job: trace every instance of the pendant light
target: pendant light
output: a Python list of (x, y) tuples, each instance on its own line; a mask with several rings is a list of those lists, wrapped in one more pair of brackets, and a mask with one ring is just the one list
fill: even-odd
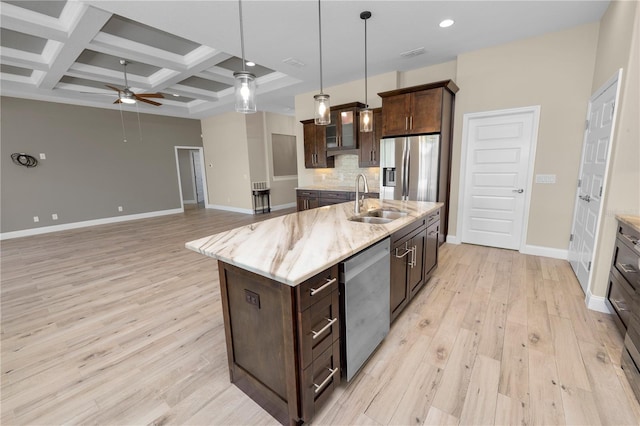
[(245, 67), (246, 61), (245, 62), (243, 29), (242, 6), (242, 0), (238, 0), (239, 6), (240, 33), (242, 62), (242, 71), (234, 72), (235, 86), (235, 108), (236, 112), (247, 113), (256, 113), (256, 103), (255, 98), (256, 86), (255, 75), (247, 71)]
[(364, 43), (365, 73), (365, 109), (360, 111), (360, 117), (359, 132), (371, 132), (373, 129), (373, 112), (369, 108), (367, 94), (368, 96), (367, 77), (367, 21), (372, 15), (370, 11), (364, 11), (360, 14), (360, 18), (364, 20), (365, 28), (364, 39), (365, 43)]
[(327, 125), (331, 123), (330, 108), (330, 99), (329, 95), (323, 93), (322, 64), (322, 47), (321, 24), (321, 13), (320, 0), (318, 0), (318, 11), (319, 33), (319, 47), (320, 69), (320, 93), (314, 96), (315, 104), (315, 108), (314, 121), (316, 125)]

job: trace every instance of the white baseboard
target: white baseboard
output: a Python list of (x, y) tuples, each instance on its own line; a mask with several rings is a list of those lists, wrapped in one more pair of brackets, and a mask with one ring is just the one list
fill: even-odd
[(564, 260), (568, 260), (568, 250), (545, 247), (541, 246), (529, 245), (525, 245), (520, 251), (521, 253), (526, 254), (559, 259)]
[(587, 304), (588, 309), (603, 313), (610, 314), (611, 313), (608, 308), (605, 302), (605, 298), (598, 296), (594, 296), (588, 288), (585, 300), (586, 306)]
[(183, 200), (183, 204), (197, 204), (196, 200)]
[(447, 235), (446, 240), (447, 243), (454, 244), (461, 244), (461, 242), (456, 235)]
[(248, 214), (252, 214), (254, 213), (253, 209), (247, 209), (229, 206), (211, 204), (207, 204), (206, 207), (208, 209), (213, 209), (227, 211), (241, 213)]
[(274, 206), (272, 206), (271, 209), (273, 211), (283, 210), (288, 208), (297, 207), (297, 203), (295, 202), (291, 203)]
[(183, 208), (173, 209), (135, 214), (98, 219), (50, 226), (0, 233), (0, 240), (12, 239), (61, 231), (87, 227), (100, 225), (155, 217), (174, 214), (183, 213)]

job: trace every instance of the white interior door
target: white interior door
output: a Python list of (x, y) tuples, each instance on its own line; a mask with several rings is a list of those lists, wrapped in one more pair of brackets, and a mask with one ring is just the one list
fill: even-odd
[(536, 107), (465, 115), (463, 143), (466, 151), (465, 171), (462, 204), (462, 242), (511, 249), (520, 249), (525, 223), (525, 205), (528, 198), (531, 184), (530, 169), (530, 158), (537, 134), (539, 108)]
[(569, 249), (569, 261), (586, 295), (589, 284), (589, 278), (595, 245), (600, 219), (603, 193), (605, 186), (605, 179), (610, 153), (610, 142), (613, 134), (614, 114), (618, 91), (619, 73), (591, 96), (589, 104), (579, 177)]

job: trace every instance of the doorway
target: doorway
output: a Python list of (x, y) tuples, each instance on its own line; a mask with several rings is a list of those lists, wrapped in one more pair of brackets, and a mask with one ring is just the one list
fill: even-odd
[(203, 148), (199, 147), (181, 146), (175, 146), (175, 152), (179, 191), (182, 209), (191, 209), (206, 208), (208, 203), (203, 153)]
[(613, 77), (592, 95), (589, 102), (578, 184), (575, 201), (574, 214), (568, 254), (569, 261), (583, 290), (587, 294), (591, 277), (591, 268), (594, 250), (597, 239), (602, 211), (602, 201), (606, 188), (606, 177), (608, 168), (615, 121), (615, 108), (619, 94), (619, 82), (622, 70), (619, 70)]
[(524, 246), (527, 226), (532, 184), (532, 176), (536, 145), (540, 110), (539, 106), (465, 114), (463, 120), (463, 136), (459, 203), (461, 207), (458, 219), (458, 227), (461, 231), (461, 242), (517, 250)]

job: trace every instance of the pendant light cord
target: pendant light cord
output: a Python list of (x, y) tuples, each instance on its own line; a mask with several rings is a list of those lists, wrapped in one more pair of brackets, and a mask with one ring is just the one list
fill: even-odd
[(367, 76), (368, 78), (367, 69), (367, 18), (364, 19), (365, 29), (364, 51), (365, 65), (365, 108), (368, 108), (368, 95)]
[(323, 94), (323, 90), (322, 61), (322, 43), (321, 26), (322, 28), (321, 21), (321, 9), (320, 0), (318, 0), (318, 12), (319, 20), (318, 18), (319, 24), (319, 48), (320, 56), (319, 54), (320, 64), (320, 94)]
[(246, 71), (245, 64), (244, 42), (243, 29), (242, 5), (242, 4), (241, 0), (239, 0), (239, 9), (240, 31), (241, 48), (242, 60), (242, 69), (244, 73)]

